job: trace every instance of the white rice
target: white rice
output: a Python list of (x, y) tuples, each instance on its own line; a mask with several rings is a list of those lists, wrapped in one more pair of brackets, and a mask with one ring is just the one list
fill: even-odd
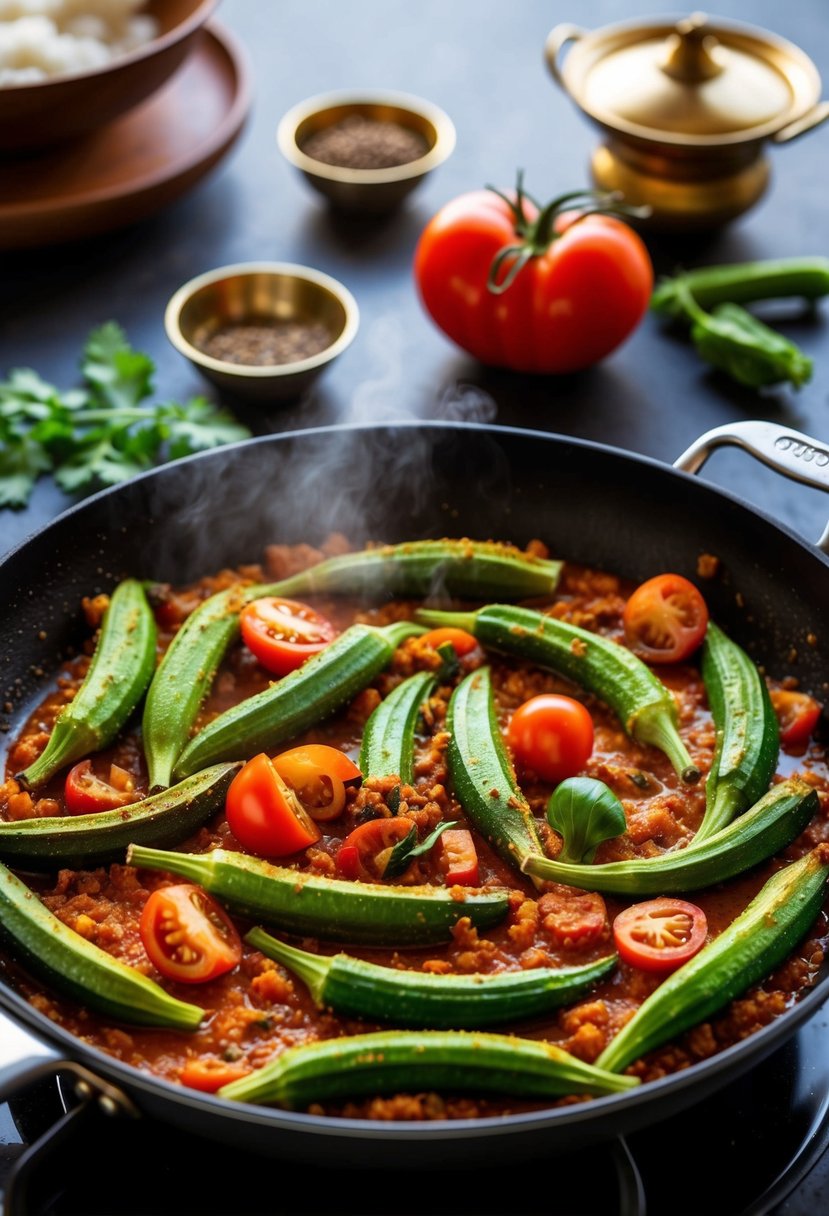
[(0, 86), (28, 84), (58, 76), (80, 73), (105, 66), (116, 58), (152, 40), (158, 33), (158, 24), (154, 18), (140, 11), (146, 0), (0, 0)]

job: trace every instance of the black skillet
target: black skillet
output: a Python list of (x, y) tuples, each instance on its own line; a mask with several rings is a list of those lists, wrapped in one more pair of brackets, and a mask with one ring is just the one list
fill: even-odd
[[(703, 586), (713, 617), (775, 675), (795, 674), (807, 690), (825, 700), (829, 645), (829, 532), (814, 546), (744, 502), (682, 470), (614, 449), (550, 434), (464, 424), (399, 424), (310, 430), (258, 439), (172, 464), (87, 500), (29, 539), (0, 563), (2, 654), (0, 697), (13, 731), (64, 653), (80, 637), (80, 597), (108, 589), (124, 574), (181, 583), (227, 564), (258, 561), (267, 542), (319, 541), (336, 528), (355, 542), (463, 535), (523, 542), (541, 536), (556, 554), (640, 579), (667, 569), (696, 579), (700, 554), (716, 555), (720, 573)], [(231, 1104), (142, 1074), (77, 1040), (39, 1015), (5, 982), (0, 982), (0, 1003), (7, 1015), (0, 1029), (0, 1100), (43, 1074), (67, 1071), (77, 1089), (111, 1112), (139, 1113), (229, 1144), (275, 1157), (372, 1168), (381, 1144), (384, 1165), (423, 1166), (456, 1162), (460, 1145), (467, 1164), (513, 1160), (603, 1141), (668, 1117), (712, 1093), (768, 1055), (829, 997), (828, 964), (813, 990), (772, 1024), (715, 1057), (629, 1093), (548, 1111), (495, 1119), (417, 1123), (339, 1120)], [(676, 463), (693, 473), (717, 444), (735, 443), (787, 475), (829, 490), (829, 453), (813, 440), (770, 423), (742, 423), (707, 434)]]

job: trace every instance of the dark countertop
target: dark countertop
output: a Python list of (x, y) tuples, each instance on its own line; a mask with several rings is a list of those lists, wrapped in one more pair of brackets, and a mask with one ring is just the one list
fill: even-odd
[[(577, 5), (525, 0), (507, 6), (486, 0), (350, 0), (282, 0), (278, 5), (222, 0), (217, 19), (241, 39), (250, 64), (255, 98), (247, 127), (227, 158), (185, 198), (134, 227), (75, 245), (0, 254), (0, 371), (27, 365), (62, 387), (75, 383), (79, 353), (89, 329), (110, 318), (120, 322), (133, 344), (156, 360), (158, 397), (180, 400), (197, 393), (219, 396), (166, 341), (162, 316), (168, 298), (182, 282), (211, 267), (244, 260), (281, 260), (309, 264), (342, 280), (358, 299), (362, 323), (354, 344), (305, 397), (291, 404), (248, 410), (226, 401), (258, 433), (343, 422), (429, 418), (475, 420), (566, 433), (672, 461), (702, 432), (735, 419), (775, 420), (829, 442), (829, 355), (825, 309), (812, 316), (779, 313), (774, 320), (815, 359), (814, 379), (801, 389), (754, 393), (706, 370), (690, 346), (648, 315), (633, 337), (598, 367), (568, 378), (537, 378), (486, 369), (457, 350), (436, 330), (417, 301), (410, 269), (415, 242), (430, 216), (453, 195), (491, 183), (509, 189), (521, 167), (530, 192), (544, 197), (587, 185), (587, 165), (598, 135), (553, 82), (542, 60), (543, 41), (553, 24), (574, 19), (587, 29), (629, 18), (664, 14), (665, 6), (653, 0), (583, 0)], [(355, 87), (387, 88), (418, 94), (445, 108), (457, 127), (457, 150), (395, 214), (383, 221), (338, 218), (280, 156), (274, 135), (279, 118), (291, 105), (318, 92)], [(647, 237), (657, 272), (698, 264), (829, 252), (829, 208), (825, 205), (829, 125), (789, 145), (769, 150), (773, 182), (763, 201), (730, 227), (707, 237)], [(824, 494), (784, 480), (740, 453), (713, 457), (704, 474), (814, 541), (826, 524), (829, 502)], [(829, 28), (822, 0), (721, 0), (714, 15), (771, 29), (803, 47), (829, 78)], [(0, 553), (10, 548), (70, 503), (43, 479), (27, 511), (0, 513)], [(819, 1210), (824, 1183), (816, 1179), (783, 1209), (788, 1216)]]

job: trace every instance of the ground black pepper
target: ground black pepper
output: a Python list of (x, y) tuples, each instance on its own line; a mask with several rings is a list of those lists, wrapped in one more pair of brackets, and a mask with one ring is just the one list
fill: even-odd
[(205, 336), (196, 335), (195, 344), (208, 356), (225, 362), (258, 366), (281, 365), (307, 359), (327, 348), (332, 342), (332, 335), (326, 326), (320, 322), (284, 320), (264, 320), (252, 322), (227, 323)]
[(377, 169), (397, 166), (411, 162), (425, 155), (429, 149), (427, 141), (421, 133), (393, 121), (368, 118), (358, 115), (351, 115), (312, 134), (302, 145), (302, 151), (310, 157), (324, 163), (344, 168), (363, 169)]

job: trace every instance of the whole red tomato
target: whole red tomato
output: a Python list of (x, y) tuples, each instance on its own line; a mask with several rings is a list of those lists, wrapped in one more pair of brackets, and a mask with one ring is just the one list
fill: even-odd
[(514, 201), (492, 189), (467, 193), (447, 203), (424, 228), (415, 252), (414, 275), (423, 304), (437, 325), (459, 346), (484, 363), (530, 373), (568, 373), (588, 367), (609, 354), (636, 329), (648, 306), (653, 286), (653, 268), (647, 249), (638, 234), (620, 218), (590, 210), (599, 204), (591, 194), (564, 196), (541, 210), (523, 194), (520, 183)]

